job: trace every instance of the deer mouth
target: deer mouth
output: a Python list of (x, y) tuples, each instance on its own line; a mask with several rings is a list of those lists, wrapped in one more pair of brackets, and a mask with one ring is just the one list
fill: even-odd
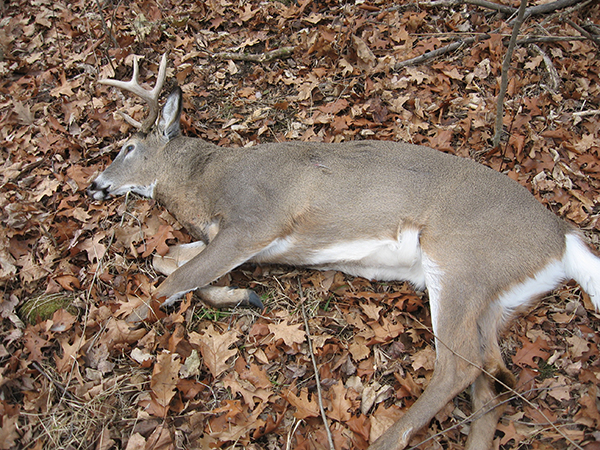
[(105, 200), (112, 196), (109, 191), (109, 186), (100, 187), (96, 181), (93, 181), (87, 189), (86, 192), (89, 197), (95, 200)]

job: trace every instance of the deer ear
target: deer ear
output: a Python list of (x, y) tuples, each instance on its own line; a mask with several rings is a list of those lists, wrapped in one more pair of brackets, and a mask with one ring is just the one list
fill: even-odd
[(180, 118), (182, 110), (182, 90), (177, 86), (169, 95), (163, 107), (158, 125), (158, 132), (165, 137), (168, 141), (179, 135), (180, 131)]

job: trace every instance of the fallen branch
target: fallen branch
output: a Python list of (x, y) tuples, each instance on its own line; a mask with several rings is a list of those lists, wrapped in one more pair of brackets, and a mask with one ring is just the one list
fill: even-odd
[(600, 47), (600, 38), (596, 36), (593, 35), (570, 19), (566, 19), (566, 23), (567, 23), (574, 28), (586, 38), (590, 40), (595, 43), (596, 46)]
[(451, 52), (463, 46), (472, 44), (479, 41), (489, 39), (491, 35), (487, 34), (483, 34), (475, 37), (469, 37), (432, 51), (427, 52), (417, 57), (396, 63), (393, 70), (397, 71), (405, 67), (418, 64), (434, 58), (443, 54)]
[(463, 0), (462, 3), (466, 3), (498, 11), (505, 14), (511, 15), (515, 13), (516, 9), (512, 7), (492, 2), (485, 0)]
[(223, 60), (235, 60), (262, 63), (271, 61), (277, 59), (290, 57), (294, 52), (296, 47), (284, 47), (260, 54), (252, 54), (241, 52), (222, 52), (211, 55), (213, 58)]
[(530, 36), (532, 37), (525, 38), (517, 41), (517, 45), (520, 46), (533, 43), (548, 43), (566, 41), (578, 41), (585, 40), (588, 38), (581, 36)]
[(576, 117), (584, 117), (594, 115), (600, 115), (600, 110), (585, 110), (587, 111), (575, 112), (572, 115)]
[[(533, 15), (539, 15), (544, 14), (568, 7), (587, 0), (558, 0), (552, 3), (542, 4), (527, 8), (524, 18), (525, 20)], [(510, 22), (514, 22), (518, 19), (514, 19)]]
[(493, 147), (497, 147), (499, 145), (503, 129), (503, 111), (504, 113), (503, 103), (506, 92), (508, 81), (508, 71), (516, 43), (517, 37), (521, 26), (525, 18), (525, 12), (527, 5), (527, 0), (521, 0), (521, 2), (507, 50), (502, 67), (502, 74), (500, 90), (497, 101), (497, 105), (495, 127), (495, 133), (493, 139)]
[[(433, 0), (431, 1), (419, 1), (418, 6), (423, 8), (442, 7), (449, 7), (464, 4), (469, 4), (489, 9), (495, 10), (504, 14), (511, 15), (517, 13), (517, 9), (510, 6), (500, 4), (486, 0)], [(527, 8), (525, 12), (525, 17), (526, 19), (533, 15), (539, 15), (548, 13), (560, 9), (580, 3), (588, 0), (558, 0), (554, 2), (538, 5)], [(514, 19), (510, 22), (513, 22), (517, 19)]]
[(300, 279), (298, 279), (300, 301), (304, 322), (309, 352), (311, 357), (315, 378), (316, 387), (318, 396), (318, 401), (320, 412), (324, 425), (328, 440), (330, 450), (335, 450), (332, 436), (327, 419), (323, 404), (319, 372), (318, 369), (312, 345), (312, 340), (304, 303), (305, 298), (304, 298)]
[(96, 2), (100, 18), (105, 35), (108, 37), (113, 44), (114, 47), (118, 48), (120, 46), (119, 45), (116, 39), (111, 31), (107, 25), (102, 7), (99, 0), (96, 0)]

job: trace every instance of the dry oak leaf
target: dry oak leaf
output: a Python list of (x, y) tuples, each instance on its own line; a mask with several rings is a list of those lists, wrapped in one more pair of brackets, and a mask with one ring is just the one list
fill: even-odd
[(597, 429), (600, 425), (600, 412), (597, 406), (597, 390), (596, 386), (592, 384), (588, 392), (584, 395), (582, 395), (578, 402), (582, 409), (575, 415), (574, 419), (576, 423), (583, 424), (589, 427), (594, 427)]
[(268, 327), (270, 332), (274, 334), (273, 339), (275, 341), (282, 339), (286, 345), (291, 346), (295, 343), (300, 344), (305, 341), (306, 335), (305, 331), (301, 329), (302, 325), (300, 324), (290, 325), (288, 320), (278, 324), (269, 324)]
[(77, 318), (64, 309), (58, 309), (53, 315), (51, 320), (51, 324), (50, 331), (57, 333), (61, 333), (69, 330), (73, 325), (77, 319)]
[(176, 386), (178, 379), (178, 374), (181, 367), (180, 356), (172, 353), (162, 353), (157, 356), (157, 361), (154, 366), (150, 384), (154, 399), (163, 407), (167, 407), (175, 394)]
[(261, 366), (252, 363), (248, 364), (243, 358), (239, 358), (236, 362), (235, 369), (239, 374), (241, 379), (245, 380), (249, 382), (254, 386), (258, 388), (271, 388), (272, 384), (266, 371)]
[(218, 439), (222, 442), (229, 441), (238, 441), (249, 434), (253, 430), (259, 429), (265, 425), (265, 421), (258, 416), (262, 413), (263, 408), (258, 407), (250, 417), (245, 414), (238, 414), (234, 423), (221, 416), (215, 421), (211, 421), (211, 437), (214, 437)]
[(318, 417), (320, 414), (318, 405), (314, 395), (310, 400), (308, 397), (308, 392), (306, 388), (302, 388), (298, 397), (292, 391), (288, 389), (282, 392), (282, 397), (286, 399), (290, 404), (296, 408), (296, 412), (292, 415), (300, 420), (310, 417)]
[(5, 449), (13, 448), (15, 443), (19, 438), (18, 428), (17, 424), (19, 419), (19, 414), (15, 414), (11, 416), (7, 414), (3, 415), (2, 424), (0, 427), (0, 448)]
[(374, 54), (371, 50), (367, 45), (364, 40), (354, 35), (352, 35), (354, 46), (357, 53), (358, 58), (357, 62), (360, 68), (364, 70), (368, 70), (374, 66), (377, 60)]
[(350, 419), (352, 415), (349, 410), (353, 407), (352, 401), (346, 398), (346, 394), (347, 390), (341, 382), (338, 382), (332, 386), (330, 393), (332, 398), (328, 416), (340, 422), (345, 422)]
[(131, 324), (123, 320), (113, 319), (109, 319), (106, 325), (106, 332), (99, 341), (105, 343), (108, 348), (111, 349), (120, 344), (132, 344), (136, 342), (146, 334), (148, 330), (142, 329), (138, 329), (132, 328)]
[(383, 407), (384, 403), (381, 403), (370, 417), (370, 422), (371, 432), (369, 438), (369, 442), (372, 443), (395, 423), (403, 414), (397, 406), (393, 405), (388, 408)]
[(138, 252), (143, 251), (142, 257), (148, 257), (155, 249), (159, 255), (162, 256), (166, 255), (169, 250), (166, 240), (175, 238), (172, 232), (172, 226), (167, 224), (161, 224), (157, 232), (138, 248)]
[(571, 398), (568, 380), (563, 376), (559, 374), (556, 378), (550, 378), (544, 381), (540, 387), (548, 388), (548, 395), (549, 395), (559, 401), (567, 400)]
[(434, 367), (436, 356), (435, 352), (432, 347), (427, 347), (422, 350), (418, 352), (414, 355), (413, 360), (412, 367), (415, 371), (421, 368), (430, 371), (434, 369)]
[(528, 366), (535, 369), (538, 368), (538, 364), (532, 359), (535, 357), (539, 357), (545, 360), (548, 356), (548, 344), (545, 340), (538, 336), (535, 342), (531, 343), (527, 338), (520, 338), (523, 343), (523, 347), (517, 351), (513, 358), (513, 362), (520, 367)]
[(236, 355), (238, 351), (237, 348), (231, 349), (228, 348), (238, 340), (238, 332), (234, 330), (228, 331), (222, 333), (211, 324), (210, 324), (206, 330), (201, 334), (194, 332), (190, 333), (189, 340), (192, 345), (198, 347), (203, 357), (204, 363), (207, 366), (214, 378), (218, 378), (223, 372), (232, 366), (226, 362), (228, 359)]
[(369, 318), (370, 319), (375, 321), (379, 320), (380, 311), (384, 308), (381, 306), (379, 306), (372, 302), (367, 302), (369, 303), (361, 303), (360, 306), (363, 311)]
[(254, 386), (248, 381), (240, 378), (237, 372), (234, 371), (227, 374), (223, 377), (223, 385), (231, 389), (232, 393), (239, 393), (243, 398), (245, 403), (253, 409), (256, 403), (254, 398), (258, 398), (262, 403), (266, 403), (272, 395), (272, 391)]
[(370, 348), (366, 344), (366, 339), (361, 336), (355, 336), (355, 337), (350, 344), (348, 349), (351, 354), (354, 361), (360, 361), (367, 357), (371, 352)]
[(514, 425), (514, 421), (510, 420), (507, 425), (503, 425), (501, 421), (497, 426), (497, 429), (503, 432), (504, 434), (500, 441), (500, 444), (503, 445), (510, 441), (514, 439), (515, 443), (521, 442), (523, 440), (524, 436), (518, 433)]
[(577, 359), (581, 358), (583, 354), (589, 350), (589, 344), (587, 340), (575, 335), (565, 338), (569, 344), (569, 353), (572, 358)]
[(142, 435), (138, 433), (134, 433), (129, 439), (125, 448), (125, 450), (145, 450), (146, 446), (146, 440)]
[(82, 346), (83, 342), (80, 337), (76, 336), (73, 345), (69, 344), (69, 338), (67, 337), (58, 340), (62, 348), (63, 352), (63, 356), (59, 357), (55, 352), (54, 356), (55, 361), (57, 373), (65, 373), (70, 370), (77, 359), (77, 355)]
[(88, 256), (88, 260), (93, 263), (96, 260), (100, 261), (106, 253), (106, 249), (105, 245), (100, 243), (101, 240), (105, 238), (105, 233), (97, 233), (96, 235), (81, 242), (75, 247), (80, 251), (85, 251)]
[(353, 416), (348, 420), (345, 423), (351, 431), (359, 435), (364, 439), (367, 440), (369, 436), (371, 427), (370, 422), (367, 416), (363, 414), (357, 416)]
[(400, 323), (393, 323), (385, 317), (381, 319), (381, 323), (379, 322), (373, 322), (369, 324), (375, 334), (375, 335), (368, 344), (389, 342), (399, 336), (404, 330), (404, 326)]

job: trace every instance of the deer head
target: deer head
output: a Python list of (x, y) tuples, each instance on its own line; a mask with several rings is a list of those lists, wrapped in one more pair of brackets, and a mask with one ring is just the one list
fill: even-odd
[(182, 93), (180, 88), (176, 87), (168, 97), (159, 116), (159, 96), (166, 77), (166, 53), (162, 58), (155, 87), (150, 90), (144, 89), (138, 82), (139, 71), (138, 57), (134, 57), (134, 71), (132, 80), (125, 82), (110, 79), (100, 80), (100, 83), (116, 87), (131, 92), (145, 100), (149, 106), (149, 114), (142, 124), (121, 111), (120, 113), (127, 122), (139, 129), (122, 147), (120, 152), (110, 166), (89, 185), (88, 194), (97, 201), (129, 192), (133, 192), (148, 197), (153, 197), (154, 188), (159, 177), (167, 171), (171, 156), (167, 149), (168, 143), (180, 136), (180, 119), (182, 108)]

